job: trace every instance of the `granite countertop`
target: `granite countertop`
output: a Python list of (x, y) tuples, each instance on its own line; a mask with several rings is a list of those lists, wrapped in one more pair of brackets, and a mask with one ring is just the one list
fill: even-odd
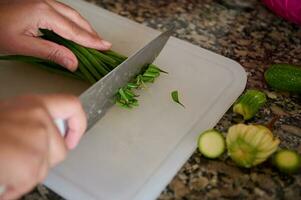
[[(171, 24), (175, 25), (176, 29), (174, 36), (235, 60), (243, 66), (248, 74), (247, 88), (257, 88), (263, 90), (268, 95), (268, 102), (255, 118), (248, 123), (268, 124), (275, 116), (280, 116), (274, 126), (274, 132), (281, 140), (281, 147), (294, 149), (301, 153), (301, 96), (273, 91), (264, 82), (263, 73), (270, 63), (292, 63), (301, 65), (301, 29), (279, 18), (270, 12), (257, 0), (147, 0), (143, 1), (127, 0), (118, 0), (114, 1), (104, 0), (88, 0), (113, 12), (163, 32)], [(296, 199), (301, 196), (301, 174), (285, 175), (278, 172), (268, 162), (251, 169), (243, 169), (236, 167), (226, 154), (217, 160), (209, 160), (202, 157), (199, 152), (195, 152), (161, 194), (158, 200), (183, 199), (288, 199)], [(40, 184), (34, 191), (23, 197), (23, 199), (30, 200), (39, 199), (46, 200), (62, 199)], [(215, 127), (219, 130), (225, 132), (233, 124), (241, 120), (229, 110)]]

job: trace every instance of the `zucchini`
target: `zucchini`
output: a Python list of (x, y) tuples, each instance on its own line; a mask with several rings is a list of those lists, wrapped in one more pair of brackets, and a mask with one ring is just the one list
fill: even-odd
[(213, 129), (212, 130), (208, 130), (204, 132), (199, 136), (198, 141), (198, 148), (201, 153), (206, 157), (211, 159), (216, 158), (220, 156), (224, 153), (226, 145), (225, 142), (225, 140), (222, 134), (217, 131)]
[(244, 120), (246, 120), (250, 119), (255, 116), (259, 109), (265, 104), (266, 100), (266, 96), (264, 93), (257, 90), (247, 90), (244, 94), (240, 96), (233, 106), (233, 112), (237, 113), (243, 116)]
[(299, 154), (295, 151), (291, 150), (279, 150), (273, 157), (272, 162), (278, 169), (279, 171), (290, 174), (293, 173), (295, 173), (299, 171), (301, 166), (301, 158)]
[(272, 64), (271, 67), (266, 70), (264, 75), (265, 79), (269, 86), (276, 90), (283, 91), (298, 93), (301, 93), (301, 67), (299, 66), (287, 64)]

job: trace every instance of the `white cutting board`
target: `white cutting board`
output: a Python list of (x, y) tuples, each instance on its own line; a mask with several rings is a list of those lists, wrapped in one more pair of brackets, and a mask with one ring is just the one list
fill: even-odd
[[(199, 133), (214, 126), (244, 89), (246, 82), (246, 73), (239, 64), (229, 59), (193, 45), (175, 38), (171, 38), (155, 62), (170, 74), (160, 76), (157, 81), (141, 93), (139, 107), (132, 110), (125, 110), (115, 106), (85, 135), (77, 149), (70, 153), (67, 160), (51, 171), (45, 184), (64, 197), (71, 200), (90, 200), (94, 199), (109, 200), (155, 199), (194, 151)], [(78, 0), (68, 0), (64, 2), (75, 8), (92, 23), (96, 30), (105, 38), (113, 43), (113, 49), (126, 55), (132, 54), (160, 33), (88, 3)], [(12, 62), (0, 62), (0, 98), (31, 92), (70, 92), (79, 95), (88, 85), (79, 81), (52, 74), (28, 65)], [(177, 89), (186, 108), (183, 108), (171, 100), (170, 92)]]

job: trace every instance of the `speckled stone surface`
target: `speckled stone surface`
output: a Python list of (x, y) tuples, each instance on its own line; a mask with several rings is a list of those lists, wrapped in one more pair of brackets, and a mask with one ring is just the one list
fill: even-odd
[[(165, 30), (171, 24), (175, 25), (176, 29), (174, 36), (228, 57), (237, 61), (248, 71), (248, 79), (247, 88), (255, 88), (263, 90), (268, 95), (268, 102), (255, 118), (246, 123), (267, 124), (275, 117), (280, 116), (274, 125), (274, 132), (281, 140), (281, 147), (294, 149), (301, 153), (301, 95), (282, 93), (271, 90), (264, 81), (262, 72), (272, 63), (292, 63), (301, 65), (301, 29), (294, 25), (286, 22), (272, 14), (258, 0), (147, 0), (143, 1), (129, 0), (119, 0), (115, 1), (103, 0), (88, 0), (98, 5), (118, 14), (161, 31)], [(280, 173), (271, 166), (270, 161), (251, 169), (242, 169), (237, 167), (226, 154), (217, 160), (209, 160), (202, 157), (197, 150), (191, 157), (161, 194), (158, 200), (185, 199), (290, 199), (301, 199), (301, 173), (294, 175), (285, 175)], [(40, 184), (34, 191), (21, 199), (28, 200), (34, 200), (38, 199), (47, 200), (62, 199)], [(225, 133), (230, 126), (242, 120), (229, 110), (215, 127)]]

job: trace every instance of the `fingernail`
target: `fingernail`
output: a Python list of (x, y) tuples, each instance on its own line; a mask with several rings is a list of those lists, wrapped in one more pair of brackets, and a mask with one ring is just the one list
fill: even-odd
[(6, 189), (7, 188), (3, 185), (0, 185), (0, 197), (5, 193)]
[(68, 68), (71, 69), (69, 68), (73, 67), (73, 61), (72, 60), (68, 58), (64, 58), (63, 61), (63, 65)]
[(110, 42), (103, 40), (101, 40), (101, 42), (104, 46), (109, 47), (113, 46), (112, 45)]
[(72, 150), (76, 148), (77, 144), (78, 143), (72, 142), (73, 143), (70, 142), (68, 143), (67, 144), (67, 145), (70, 151), (71, 150)]

